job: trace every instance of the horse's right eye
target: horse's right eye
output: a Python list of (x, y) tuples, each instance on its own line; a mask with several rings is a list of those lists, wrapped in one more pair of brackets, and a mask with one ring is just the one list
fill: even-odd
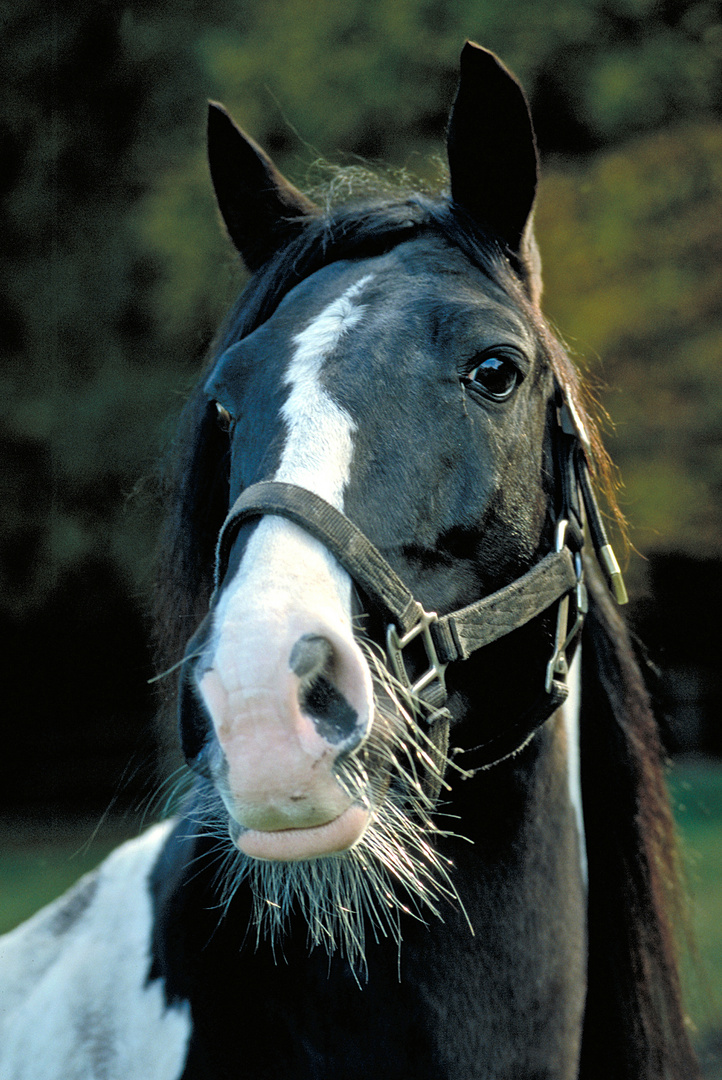
[(230, 430), (232, 423), (232, 418), (230, 412), (223, 406), (216, 401), (215, 406), (217, 414), (218, 424), (222, 431), (227, 432)]

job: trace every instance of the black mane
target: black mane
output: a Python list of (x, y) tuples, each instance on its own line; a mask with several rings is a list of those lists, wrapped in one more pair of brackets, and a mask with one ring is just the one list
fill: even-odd
[(580, 1078), (613, 1077), (617, 1080), (692, 1080), (700, 1074), (689, 1039), (678, 972), (678, 933), (684, 925), (683, 893), (680, 882), (675, 831), (664, 776), (664, 755), (649, 693), (627, 629), (599, 575), (590, 566), (588, 576), (591, 605), (585, 632), (581, 741), (582, 792), (589, 867), (589, 949), (587, 1002), (580, 1069)]

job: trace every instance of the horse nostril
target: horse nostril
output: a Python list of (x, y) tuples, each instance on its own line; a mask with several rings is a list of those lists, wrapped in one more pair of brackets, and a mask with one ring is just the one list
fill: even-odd
[(318, 676), (310, 686), (302, 688), (299, 694), (299, 701), (304, 712), (310, 716), (319, 735), (329, 744), (337, 744), (356, 734), (360, 740), (361, 734), (358, 730), (358, 714), (336, 687), (323, 676)]
[(298, 700), (302, 710), (312, 721), (319, 735), (327, 742), (334, 745), (348, 740), (353, 736), (356, 744), (361, 738), (358, 713), (331, 679), (334, 656), (334, 648), (328, 640), (320, 636), (308, 634), (300, 638), (293, 647), (289, 660), (290, 668), (300, 681)]
[(294, 645), (289, 658), (289, 664), (292, 671), (298, 678), (305, 682), (313, 679), (326, 668), (330, 667), (333, 656), (333, 647), (327, 639), (313, 634), (305, 634)]

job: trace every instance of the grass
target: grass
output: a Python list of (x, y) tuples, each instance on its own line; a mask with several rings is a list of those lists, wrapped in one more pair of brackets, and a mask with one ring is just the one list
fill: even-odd
[[(722, 1080), (722, 764), (702, 761), (675, 764), (670, 777), (670, 792), (683, 843), (683, 861), (690, 900), (690, 914), (697, 955), (685, 964), (685, 981), (689, 1007), (707, 1080)], [(0, 932), (7, 931), (63, 892), (80, 876), (98, 864), (116, 845), (139, 831), (139, 825), (131, 819), (106, 820), (100, 824), (86, 820), (54, 824), (48, 820), (6, 819), (2, 822), (4, 839), (0, 848)]]
[(689, 900), (690, 918), (696, 953), (688, 958), (684, 969), (686, 995), (706, 1076), (711, 1080), (722, 1080), (722, 764), (702, 761), (677, 764), (670, 777), (670, 792), (682, 842), (683, 863)]
[(138, 832), (138, 826), (130, 819), (97, 821), (86, 819), (59, 822), (51, 820), (3, 817), (0, 832), (3, 838), (0, 848), (0, 933), (6, 932), (60, 895), (85, 873), (97, 866), (117, 845)]

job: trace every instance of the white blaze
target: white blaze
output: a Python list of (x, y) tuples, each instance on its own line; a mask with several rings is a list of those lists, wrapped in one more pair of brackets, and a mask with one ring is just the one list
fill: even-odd
[(313, 491), (340, 510), (343, 506), (343, 492), (348, 480), (353, 450), (354, 422), (347, 412), (331, 399), (321, 383), (321, 372), (326, 358), (337, 348), (343, 335), (357, 324), (364, 309), (352, 302), (372, 275), (366, 275), (348, 289), (340, 298), (333, 302), (294, 339), (297, 347), (284, 380), (292, 389), (282, 411), (288, 430), (288, 436), (275, 480), (296, 484)]
[[(365, 275), (325, 308), (294, 340), (296, 348), (285, 377), (291, 391), (282, 411), (288, 433), (275, 481), (295, 484), (314, 492), (339, 510), (343, 510), (343, 494), (349, 480), (355, 424), (351, 416), (333, 400), (322, 385), (321, 374), (325, 360), (338, 346), (343, 336), (357, 324), (364, 308), (353, 301), (372, 275)], [(319, 588), (324, 592), (323, 605), (336, 610), (336, 616), (350, 626), (351, 579), (321, 544), (300, 528), (280, 517), (266, 516), (257, 525), (250, 539), (235, 579), (225, 590), (217, 611), (216, 626), (221, 626), (233, 613), (239, 594), (246, 598), (249, 590), (266, 590), (271, 580), (282, 582), (285, 591), (299, 589), (298, 601), (308, 600), (309, 587), (319, 601)]]

